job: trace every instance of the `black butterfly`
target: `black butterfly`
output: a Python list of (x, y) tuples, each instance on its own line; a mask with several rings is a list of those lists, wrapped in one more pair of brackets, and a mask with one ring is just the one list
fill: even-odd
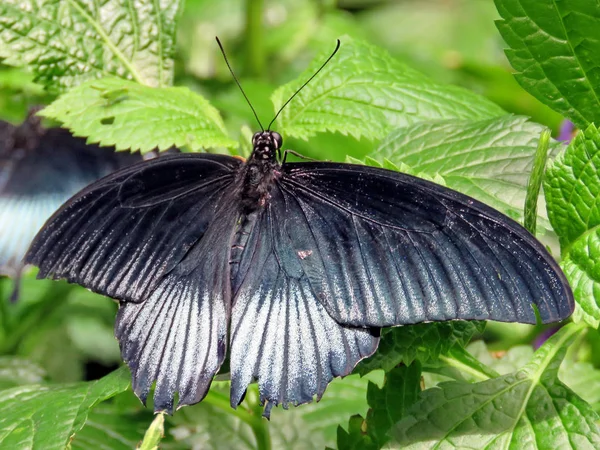
[(25, 261), (40, 266), (39, 277), (64, 278), (121, 301), (115, 328), (123, 356), (132, 371), (133, 389), (144, 403), (155, 380), (154, 410), (172, 412), (176, 392), (180, 407), (201, 401), (229, 351), (231, 378), (231, 406), (238, 406), (250, 382), (257, 378), (266, 417), (273, 405), (301, 404), (320, 397), (333, 377), (348, 375), (359, 361), (377, 350), (379, 327), (459, 319), (536, 323), (535, 304), (543, 322), (558, 321), (570, 316), (574, 305), (571, 290), (559, 267), (542, 245), (519, 224), (476, 200), (436, 184), (401, 173), (367, 166), (322, 162), (290, 163), (281, 158), (282, 137), (268, 128), (253, 136), (253, 151), (247, 162), (230, 156), (206, 154), (180, 154), (137, 164), (105, 177), (71, 198), (47, 223), (30, 248)]
[(142, 160), (141, 156), (128, 153), (115, 153), (114, 148), (102, 148), (95, 145), (86, 145), (85, 139), (73, 137), (66, 129), (42, 127), (40, 119), (34, 115), (39, 109), (33, 108), (23, 123), (17, 126), (0, 120), (0, 273), (14, 276), (18, 276), (22, 268), (22, 259), (33, 238), (45, 222), (59, 206), (88, 184), (120, 168)]

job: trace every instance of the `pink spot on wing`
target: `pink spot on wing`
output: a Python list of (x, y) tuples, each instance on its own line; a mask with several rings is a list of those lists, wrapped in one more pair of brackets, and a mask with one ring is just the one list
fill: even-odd
[(303, 260), (312, 254), (314, 252), (311, 250), (302, 250), (297, 252), (298, 256)]

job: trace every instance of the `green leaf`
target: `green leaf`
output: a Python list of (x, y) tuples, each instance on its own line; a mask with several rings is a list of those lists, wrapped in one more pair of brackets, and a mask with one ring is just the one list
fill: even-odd
[(521, 86), (542, 102), (570, 119), (582, 129), (592, 122), (600, 123), (600, 30), (597, 25), (600, 20), (600, 10), (596, 1), (582, 0), (563, 1), (549, 0), (495, 0), (498, 11), (503, 19), (497, 22), (498, 29), (510, 48), (505, 52), (514, 69), (518, 72), (515, 76)]
[(600, 413), (600, 370), (587, 362), (574, 362), (567, 359), (561, 367), (559, 374), (559, 378), (577, 394), (587, 401), (597, 413)]
[(181, 2), (177, 0), (163, 2), (140, 0), (133, 4), (124, 0), (110, 0), (99, 2), (92, 0), (1, 0), (0, 5), (0, 56), (5, 64), (29, 68), (34, 74), (36, 81), (56, 90), (65, 90), (88, 80), (110, 75), (114, 75), (151, 86), (167, 86), (172, 84), (173, 73), (174, 37), (177, 18)]
[(129, 371), (124, 367), (97, 381), (73, 384), (48, 386), (44, 385), (27, 385), (0, 391), (0, 410), (4, 411), (0, 418), (0, 447), (19, 449), (63, 449), (77, 432), (83, 427), (90, 409), (99, 403), (126, 390), (130, 383)]
[(408, 449), (447, 448), (476, 448), (481, 449), (504, 448), (516, 449), (531, 446), (537, 448), (568, 448), (579, 449), (598, 448), (600, 444), (600, 430), (596, 422), (600, 419), (588, 404), (557, 379), (558, 369), (568, 346), (583, 329), (582, 325), (572, 324), (565, 327), (542, 346), (524, 368), (513, 373), (477, 383), (455, 382), (445, 382), (434, 388), (423, 391), (418, 402), (410, 409), (410, 413), (396, 425), (393, 433), (399, 448)]
[(366, 422), (364, 418), (359, 415), (352, 415), (349, 421), (348, 432), (341, 427), (338, 427), (337, 434), (337, 450), (377, 450), (380, 448), (373, 438), (366, 433)]
[(106, 78), (99, 80), (92, 80), (72, 89), (43, 110), (40, 115), (60, 121), (76, 135), (88, 137), (88, 142), (107, 146), (113, 145), (119, 150), (139, 150), (144, 153), (154, 149), (165, 150), (172, 146), (185, 147), (193, 151), (209, 147), (234, 147), (238, 144), (228, 137), (222, 120), (218, 112), (206, 99), (184, 87), (153, 88), (116, 78)]
[[(428, 120), (457, 118), (475, 120), (498, 116), (504, 113), (499, 107), (474, 93), (458, 87), (439, 84), (394, 59), (385, 51), (361, 41), (344, 38), (339, 51), (310, 84), (305, 87), (281, 113), (278, 123), (280, 131), (288, 135), (306, 139), (318, 132), (335, 131), (358, 138), (363, 137), (370, 139), (382, 138), (393, 129)], [(319, 67), (324, 62), (331, 50), (327, 49), (295, 80), (277, 89), (271, 98), (277, 111)]]
[(40, 366), (29, 360), (24, 358), (11, 356), (0, 356), (0, 389), (5, 389), (16, 386), (31, 384), (38, 384), (44, 381), (45, 372)]
[(70, 450), (86, 450), (95, 449), (118, 450), (130, 450), (136, 447), (143, 437), (147, 426), (152, 420), (152, 414), (149, 410), (141, 413), (126, 414), (117, 412), (111, 404), (100, 404), (89, 412), (85, 425), (75, 436), (71, 444)]
[[(544, 186), (549, 218), (561, 244), (562, 260), (561, 264), (573, 290), (576, 301), (583, 311), (583, 319), (594, 327), (600, 319), (600, 231), (600, 171), (600, 134), (594, 125), (590, 125), (584, 132), (580, 132), (566, 149), (547, 170)], [(581, 312), (576, 318), (582, 318)]]
[(356, 373), (365, 374), (372, 370), (382, 369), (388, 372), (401, 363), (409, 365), (416, 360), (425, 363), (436, 360), (440, 354), (446, 353), (455, 345), (465, 346), (475, 334), (483, 332), (486, 322), (470, 321), (447, 321), (449, 322), (427, 323), (395, 327), (382, 330), (382, 337), (377, 352), (369, 358), (360, 362), (355, 370)]
[[(438, 174), (442, 176), (447, 186), (479, 200), (499, 210), (510, 217), (522, 223), (524, 206), (529, 175), (532, 169), (538, 141), (544, 127), (527, 121), (526, 117), (506, 115), (501, 117), (474, 122), (463, 120), (453, 120), (419, 124), (390, 133), (371, 156), (379, 160), (386, 158), (395, 164), (405, 163), (415, 171), (431, 175)], [(551, 227), (544, 213), (543, 203), (538, 209), (538, 222), (544, 234), (550, 234)]]
[[(572, 360), (568, 355), (563, 362), (559, 371), (559, 379), (577, 394), (590, 404), (597, 413), (600, 412), (600, 370), (588, 362), (578, 361)], [(499, 355), (490, 352), (483, 341), (478, 341), (468, 345), (467, 350), (485, 364), (503, 375), (517, 370), (522, 367), (532, 358), (534, 351), (531, 345), (523, 345), (512, 347), (506, 352)], [(571, 347), (577, 352), (578, 346)]]
[(403, 162), (396, 164), (386, 158), (381, 162), (369, 156), (362, 160), (346, 155), (346, 162), (352, 164), (360, 164), (392, 170), (400, 172), (431, 181), (441, 185), (446, 185), (445, 181), (442, 176), (436, 173), (432, 174), (418, 171)]
[(367, 395), (367, 400), (370, 407), (366, 421), (366, 432), (380, 448), (389, 440), (388, 434), (393, 425), (399, 421), (406, 413), (409, 407), (413, 405), (417, 400), (418, 395), (421, 391), (421, 364), (415, 363), (409, 366), (401, 365), (386, 373), (384, 385), (381, 389), (373, 383), (369, 383)]
[(550, 135), (550, 130), (546, 129), (541, 134), (537, 149), (535, 154), (533, 168), (531, 172), (527, 186), (527, 190), (524, 211), (524, 226), (531, 234), (535, 235), (537, 222), (537, 206), (549, 149)]

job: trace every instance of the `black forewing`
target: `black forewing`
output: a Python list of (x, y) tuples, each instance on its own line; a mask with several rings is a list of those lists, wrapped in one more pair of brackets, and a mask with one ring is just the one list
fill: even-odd
[(181, 261), (191, 247), (201, 238), (214, 217), (221, 198), (230, 186), (241, 161), (231, 157), (220, 155), (182, 155), (164, 157), (128, 167), (104, 178), (84, 189), (72, 198), (51, 217), (32, 243), (25, 260), (40, 267), (39, 277), (63, 278), (83, 285), (97, 292), (121, 300), (139, 302), (144, 300), (154, 289), (159, 281)]
[(544, 322), (558, 321), (569, 316), (573, 310), (574, 302), (569, 286), (558, 265), (538, 241), (513, 220), (471, 198), (436, 184), (404, 174), (370, 167), (330, 163), (293, 163), (282, 166), (283, 176), (279, 181), (286, 206), (283, 227), (299, 264), (310, 281), (311, 288), (333, 318), (340, 323), (356, 326), (385, 326), (454, 319), (485, 319), (531, 323), (537, 322), (532, 305), (536, 305)]
[(231, 322), (231, 405), (238, 406), (252, 378), (258, 381), (261, 402), (266, 402), (264, 415), (268, 417), (272, 406), (280, 404), (285, 408), (290, 404), (295, 405), (312, 401), (314, 397), (320, 398), (332, 378), (349, 374), (358, 362), (375, 351), (379, 339), (369, 329), (340, 326), (327, 312), (316, 296), (291, 246), (291, 241), (284, 231), (286, 221), (283, 194), (274, 187), (267, 207), (250, 220), (239, 232), (251, 234), (244, 241), (244, 248), (239, 260), (234, 257), (233, 291), (234, 295)]

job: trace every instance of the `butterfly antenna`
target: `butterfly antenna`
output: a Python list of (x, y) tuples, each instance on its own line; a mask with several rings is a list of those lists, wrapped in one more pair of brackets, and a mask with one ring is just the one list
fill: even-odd
[(271, 126), (275, 121), (279, 115), (282, 111), (300, 91), (323, 69), (334, 56), (340, 48), (340, 41), (341, 40), (337, 39), (336, 47), (332, 53), (329, 57), (313, 75), (291, 96), (278, 111), (273, 119), (269, 124), (267, 131), (270, 131)]
[(225, 51), (218, 37), (215, 38), (217, 42), (223, 55), (225, 61), (233, 78), (243, 95), (251, 109), (262, 131), (264, 131), (264, 128), (261, 123), (257, 114), (248, 97), (244, 91), (239, 81), (234, 73), (226, 55)]

